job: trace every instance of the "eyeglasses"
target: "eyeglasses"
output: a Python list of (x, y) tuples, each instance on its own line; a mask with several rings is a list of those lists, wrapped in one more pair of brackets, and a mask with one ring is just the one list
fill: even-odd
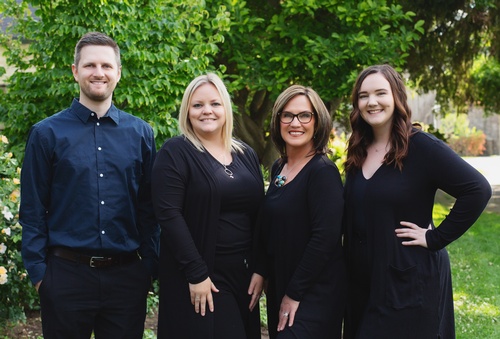
[(300, 123), (309, 123), (312, 119), (314, 113), (312, 112), (305, 111), (297, 114), (295, 114), (288, 112), (282, 112), (278, 113), (280, 121), (285, 124), (290, 124), (294, 120), (292, 119), (297, 118)]

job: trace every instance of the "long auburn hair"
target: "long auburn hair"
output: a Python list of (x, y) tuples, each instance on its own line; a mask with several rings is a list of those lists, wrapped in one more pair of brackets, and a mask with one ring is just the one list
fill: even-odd
[(367, 149), (374, 139), (373, 131), (370, 125), (363, 120), (358, 103), (360, 87), (368, 75), (379, 73), (384, 76), (390, 84), (394, 100), (394, 112), (392, 122), (392, 130), (390, 138), (390, 149), (384, 158), (383, 163), (388, 165), (392, 164), (400, 170), (403, 168), (403, 160), (408, 155), (409, 139), (412, 134), (411, 110), (407, 102), (407, 94), (404, 82), (400, 74), (393, 67), (385, 64), (371, 66), (363, 70), (358, 76), (352, 92), (351, 99), (353, 108), (350, 114), (350, 122), (352, 133), (348, 141), (347, 152), (347, 159), (345, 163), (345, 170), (347, 174), (354, 172), (360, 169), (367, 156)]

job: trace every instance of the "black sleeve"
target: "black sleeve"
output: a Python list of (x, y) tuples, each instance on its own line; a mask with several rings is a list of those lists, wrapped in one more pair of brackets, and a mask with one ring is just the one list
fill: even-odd
[(186, 154), (181, 151), (179, 143), (169, 143), (168, 140), (157, 155), (153, 168), (152, 175), (152, 193), (153, 203), (157, 220), (160, 225), (163, 239), (167, 242), (169, 249), (174, 256), (180, 270), (184, 273), (187, 280), (191, 283), (198, 283), (204, 280), (208, 277), (208, 268), (201, 256), (194, 242), (183, 214), (183, 207), (185, 199), (187, 178), (190, 172)]
[(301, 260), (293, 275), (291, 280), (287, 286), (286, 295), (295, 300), (300, 301), (304, 294), (317, 279), (336, 251), (336, 245), (339, 251), (341, 244), (340, 240), (342, 231), (342, 218), (344, 205), (343, 194), (343, 187), (338, 169), (333, 164), (330, 166), (323, 166), (312, 174), (308, 183), (307, 192), (308, 208), (312, 226), (311, 233), (309, 240)]
[(430, 148), (428, 161), (431, 168), (431, 174), (437, 185), (440, 189), (454, 197), (456, 200), (450, 212), (440, 225), (436, 229), (426, 232), (426, 238), (429, 249), (437, 250), (443, 248), (464, 234), (474, 223), (481, 214), (486, 206), (492, 194), (491, 187), (485, 177), (459, 156), (446, 144), (438, 140), (436, 140), (434, 145)]

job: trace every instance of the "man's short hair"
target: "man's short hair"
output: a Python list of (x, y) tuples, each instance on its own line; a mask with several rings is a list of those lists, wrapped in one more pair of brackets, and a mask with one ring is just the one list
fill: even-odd
[(74, 58), (74, 63), (77, 67), (80, 60), (81, 52), (82, 48), (86, 46), (96, 45), (99, 46), (109, 46), (114, 50), (118, 66), (122, 65), (121, 64), (120, 55), (120, 50), (116, 42), (111, 38), (104, 33), (96, 32), (89, 32), (82, 36), (76, 45), (75, 49)]

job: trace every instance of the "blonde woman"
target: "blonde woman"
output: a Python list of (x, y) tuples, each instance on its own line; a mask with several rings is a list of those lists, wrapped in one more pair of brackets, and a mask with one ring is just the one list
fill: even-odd
[(262, 176), (256, 154), (250, 147), (232, 137), (233, 119), (230, 97), (221, 79), (215, 73), (194, 78), (185, 91), (180, 110), (179, 118), (182, 135), (168, 140), (159, 151), (153, 168), (152, 183), (153, 204), (161, 228), (159, 325), (158, 338), (260, 338), (260, 322), (258, 302), (262, 289), (263, 277), (253, 272), (253, 242), (255, 219), (264, 192)]

